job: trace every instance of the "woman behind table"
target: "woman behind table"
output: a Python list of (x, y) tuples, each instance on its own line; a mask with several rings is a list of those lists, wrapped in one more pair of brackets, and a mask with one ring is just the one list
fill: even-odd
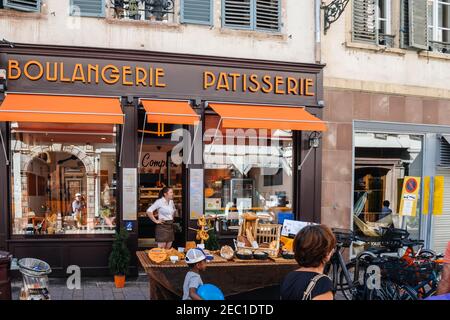
[[(155, 237), (159, 248), (170, 249), (174, 240), (174, 230), (173, 223), (174, 217), (176, 210), (173, 200), (173, 189), (169, 187), (163, 187), (160, 192), (157, 200), (147, 209), (147, 213), (150, 219), (156, 224)], [(158, 210), (158, 218), (155, 217), (154, 212)]]
[(331, 279), (323, 273), (325, 265), (330, 259), (333, 253), (336, 243), (336, 239), (332, 231), (327, 227), (323, 225), (314, 225), (303, 228), (297, 235), (294, 240), (294, 253), (296, 261), (299, 265), (299, 269), (288, 274), (284, 280), (281, 287), (281, 300), (333, 300), (332, 285)]

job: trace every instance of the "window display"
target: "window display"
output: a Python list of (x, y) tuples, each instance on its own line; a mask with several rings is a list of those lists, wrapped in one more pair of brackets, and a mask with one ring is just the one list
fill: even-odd
[(388, 133), (354, 132), (355, 149), (354, 172), (354, 219), (356, 230), (370, 234), (373, 227), (388, 226), (394, 225), (396, 227), (407, 228), (413, 238), (419, 238), (420, 230), (420, 196), (415, 216), (400, 216), (400, 203), (404, 178), (408, 176), (422, 177), (422, 169), (423, 137), (418, 135)]
[(47, 235), (72, 234), (114, 233), (116, 222), (116, 183), (117, 179), (116, 156), (116, 126), (108, 125), (48, 124), (43, 129), (39, 123), (11, 123), (12, 191), (12, 230), (15, 235)]
[(279, 213), (292, 211), (293, 189), (293, 178), (292, 159), (293, 151), (292, 132), (283, 130), (247, 129), (227, 129), (218, 127), (220, 119), (218, 115), (207, 115), (205, 124), (204, 153), (205, 181), (205, 215), (218, 215), (234, 221), (242, 214), (246, 212), (252, 212), (271, 221), (276, 221)]

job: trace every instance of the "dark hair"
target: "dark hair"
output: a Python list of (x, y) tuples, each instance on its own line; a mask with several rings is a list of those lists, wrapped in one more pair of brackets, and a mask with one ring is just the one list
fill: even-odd
[(336, 239), (331, 229), (324, 225), (314, 225), (310, 226), (307, 226), (298, 233), (294, 240), (293, 246), (295, 258), (300, 267), (318, 267), (325, 262), (326, 259), (329, 254), (334, 248), (336, 244)]
[(383, 206), (388, 207), (390, 206), (390, 202), (388, 200), (384, 200), (386, 201), (383, 201)]
[(171, 190), (172, 188), (167, 186), (165, 187), (164, 187), (160, 190), (159, 194), (158, 199), (163, 198), (165, 194), (169, 192), (170, 188)]

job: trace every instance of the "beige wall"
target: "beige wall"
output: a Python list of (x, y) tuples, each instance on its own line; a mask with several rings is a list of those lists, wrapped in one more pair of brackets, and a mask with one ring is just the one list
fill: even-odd
[[(326, 87), (369, 91), (394, 93), (398, 94), (443, 97), (450, 99), (450, 54), (440, 54), (428, 52), (419, 52), (411, 50), (389, 49), (356, 43), (352, 43), (351, 34), (352, 0), (350, 1), (344, 13), (337, 22), (332, 24), (326, 35), (322, 35), (322, 60), (326, 65), (324, 73)], [(397, 48), (399, 41), (399, 1), (392, 1), (393, 31), (396, 35)], [(327, 4), (332, 1), (326, 0)]]
[(314, 63), (314, 10), (313, 1), (307, 0), (296, 1), (288, 0), (282, 0), (282, 32), (276, 35), (265, 32), (243, 31), (221, 28), (221, 0), (215, 0), (214, 7), (214, 27), (194, 25), (179, 25), (179, 0), (176, 0), (174, 22), (165, 23), (138, 21), (119, 21), (108, 14), (109, 18), (70, 17), (69, 12), (69, 0), (42, 0), (46, 4), (41, 14), (29, 13), (21, 13), (11, 10), (0, 10), (0, 23), (1, 37), (12, 42), (97, 47), (117, 48), (195, 54), (300, 62)]

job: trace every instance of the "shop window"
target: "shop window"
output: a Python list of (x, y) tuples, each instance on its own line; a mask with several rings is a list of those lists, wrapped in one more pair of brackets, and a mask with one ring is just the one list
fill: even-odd
[(11, 172), (12, 194), (12, 235), (100, 234), (114, 233), (116, 224), (116, 187), (117, 183), (116, 152), (116, 134), (114, 126), (106, 125), (45, 124), (45, 127), (36, 123), (11, 123), (11, 143), (12, 163)]
[(283, 130), (247, 129), (227, 129), (220, 127), (216, 130), (220, 120), (219, 116), (207, 114), (205, 123), (204, 148), (205, 190), (205, 211), (207, 215), (214, 214), (231, 219), (236, 218), (242, 213), (250, 211), (273, 220), (274, 221), (280, 213), (292, 213), (293, 195), (293, 151), (292, 132)]
[(182, 238), (183, 202), (183, 165), (177, 162), (172, 155), (173, 148), (177, 145), (177, 141), (172, 141), (172, 135), (182, 129), (182, 125), (169, 124), (165, 123), (147, 123), (144, 110), (139, 110), (138, 136), (138, 140), (143, 144), (139, 146), (138, 184), (139, 188), (138, 215), (138, 239), (140, 247), (149, 247), (154, 246), (155, 230), (155, 225), (149, 218), (146, 212), (149, 207), (159, 198), (159, 193), (164, 186), (169, 186), (173, 189), (174, 195), (173, 199), (177, 212), (174, 217), (175, 235), (176, 239)]
[(355, 132), (354, 137), (355, 147), (354, 170), (354, 203), (353, 218), (355, 230), (362, 235), (370, 236), (381, 227), (393, 226), (408, 229), (412, 238), (419, 238), (420, 233), (421, 205), (420, 192), (415, 216), (403, 216), (399, 215), (402, 189), (405, 176), (422, 177), (422, 153), (423, 147), (422, 136), (403, 134), (391, 134), (363, 132)]

